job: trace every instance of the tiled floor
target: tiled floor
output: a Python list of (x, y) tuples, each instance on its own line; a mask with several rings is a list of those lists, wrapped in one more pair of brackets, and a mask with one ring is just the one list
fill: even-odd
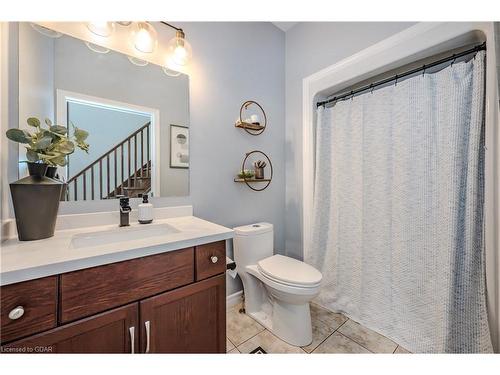
[(260, 346), (268, 353), (394, 353), (409, 353), (408, 351), (389, 339), (357, 323), (341, 314), (331, 312), (315, 304), (311, 304), (311, 312), (313, 331), (313, 343), (303, 348), (293, 346), (281, 340), (250, 317), (240, 312), (241, 304), (227, 309), (227, 352), (231, 354), (248, 353)]

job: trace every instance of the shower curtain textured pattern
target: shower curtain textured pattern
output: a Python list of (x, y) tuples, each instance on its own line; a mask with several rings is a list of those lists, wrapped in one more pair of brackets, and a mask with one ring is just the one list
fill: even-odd
[(323, 285), (317, 303), (340, 312), (386, 336), (413, 352), (492, 352), (486, 310), (483, 229), (484, 171), (484, 94), (485, 54), (482, 50), (471, 61), (456, 63), (432, 74), (419, 75), (386, 87), (337, 103), (331, 108), (318, 108), (316, 147), (316, 163), (312, 245), (305, 252), (305, 260), (323, 272)]

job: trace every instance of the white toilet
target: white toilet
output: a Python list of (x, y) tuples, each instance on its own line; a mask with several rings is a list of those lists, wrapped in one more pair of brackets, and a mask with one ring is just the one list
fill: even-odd
[(312, 266), (298, 260), (280, 255), (273, 255), (273, 225), (268, 223), (258, 223), (234, 228), (235, 233), (234, 242), (234, 256), (238, 273), (242, 279), (245, 297), (245, 309), (246, 313), (283, 340), (295, 346), (306, 346), (312, 342), (312, 330), (309, 303), (319, 292), (322, 278), (322, 274)]

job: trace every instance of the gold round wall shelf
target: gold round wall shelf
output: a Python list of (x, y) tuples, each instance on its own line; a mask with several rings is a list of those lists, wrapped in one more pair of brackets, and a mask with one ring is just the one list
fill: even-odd
[(263, 133), (267, 125), (267, 117), (265, 112), (262, 106), (254, 100), (249, 100), (244, 102), (240, 108), (239, 118), (235, 125), (236, 127), (244, 129), (248, 133), (255, 136), (259, 135)]
[[(238, 177), (234, 179), (234, 182), (240, 183), (244, 183), (251, 189), (255, 191), (262, 191), (266, 189), (270, 184), (272, 180), (273, 176), (273, 168), (272, 163), (269, 157), (263, 152), (259, 150), (252, 150), (254, 151), (247, 152), (241, 166), (241, 171)], [(267, 161), (259, 160), (253, 162), (254, 171), (251, 177), (248, 173), (251, 170), (244, 168), (251, 155), (255, 155), (260, 154), (264, 156)], [(265, 170), (267, 166), (269, 169), (269, 177), (266, 178)], [(259, 187), (255, 187), (254, 184), (261, 184), (263, 183), (266, 185)]]

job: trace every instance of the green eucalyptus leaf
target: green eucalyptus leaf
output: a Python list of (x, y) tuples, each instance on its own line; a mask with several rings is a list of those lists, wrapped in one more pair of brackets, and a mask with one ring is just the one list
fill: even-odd
[(82, 129), (75, 127), (74, 130), (74, 135), (77, 142), (82, 142), (88, 137), (89, 133), (86, 131)]
[(21, 143), (25, 144), (30, 142), (31, 140), (31, 135), (27, 132), (23, 130), (19, 129), (8, 129), (6, 133), (7, 138), (15, 142)]
[(52, 122), (49, 118), (45, 118), (45, 123), (50, 127), (52, 126)]
[(61, 135), (65, 135), (67, 132), (67, 128), (63, 126), (59, 125), (54, 125), (50, 126), (50, 131), (57, 134)]
[(56, 150), (63, 154), (70, 154), (74, 152), (74, 150), (75, 146), (73, 142), (66, 140), (63, 141), (57, 144)]
[(40, 120), (38, 118), (34, 117), (31, 117), (27, 119), (27, 124), (33, 127), (39, 127), (40, 125)]
[(43, 136), (42, 138), (38, 140), (35, 144), (35, 149), (40, 150), (44, 150), (51, 146), (53, 140), (52, 137), (48, 136)]
[(39, 154), (36, 152), (32, 150), (27, 150), (26, 156), (28, 161), (31, 162), (35, 162), (40, 160)]
[(66, 157), (64, 156), (57, 156), (50, 159), (51, 163), (52, 163), (59, 166), (65, 166), (67, 163)]

